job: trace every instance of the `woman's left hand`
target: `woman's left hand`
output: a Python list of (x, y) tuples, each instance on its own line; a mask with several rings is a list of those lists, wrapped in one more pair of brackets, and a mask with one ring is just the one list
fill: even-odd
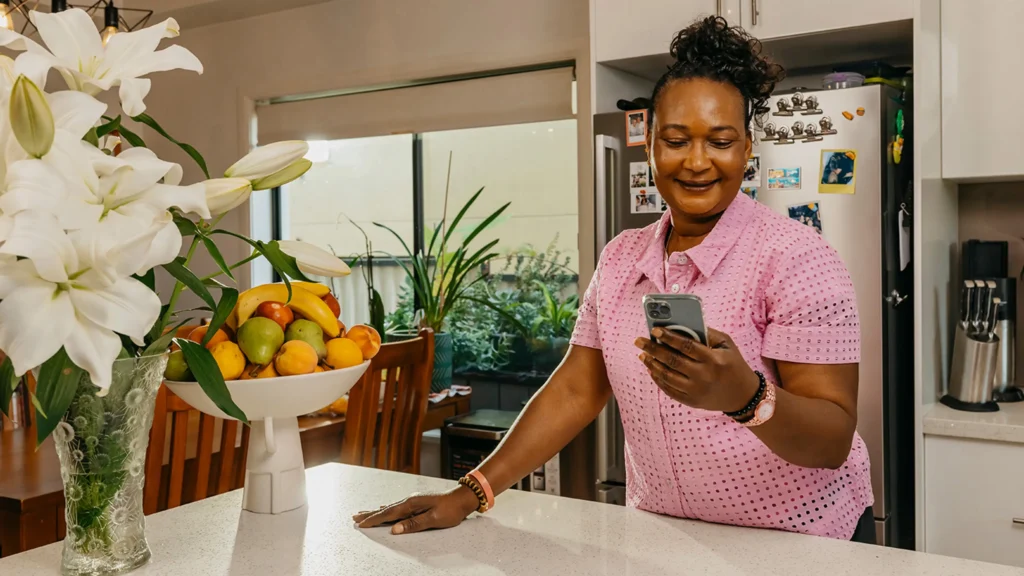
[(708, 345), (669, 330), (656, 328), (651, 332), (658, 343), (645, 338), (638, 338), (635, 345), (643, 351), (640, 356), (654, 381), (668, 396), (688, 406), (701, 409), (728, 412), (740, 411), (755, 395), (759, 386), (759, 379), (743, 358), (737, 346), (727, 334), (711, 329), (707, 329)]

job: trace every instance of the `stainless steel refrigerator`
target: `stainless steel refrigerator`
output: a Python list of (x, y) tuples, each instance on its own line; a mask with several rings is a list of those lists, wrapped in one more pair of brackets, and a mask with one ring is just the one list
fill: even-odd
[[(913, 419), (913, 306), (904, 300), (912, 293), (912, 267), (909, 262), (912, 188), (911, 117), (899, 91), (880, 86), (805, 93), (817, 101), (809, 110), (805, 98), (798, 98), (800, 105), (794, 107), (792, 93), (772, 97), (772, 113), (765, 119), (775, 127), (774, 134), (756, 133), (754, 151), (759, 168), (746, 189), (757, 187), (757, 200), (788, 216), (793, 206), (795, 218), (821, 227), (824, 238), (837, 250), (851, 272), (857, 295), (862, 333), (862, 351), (859, 386), (858, 429), (870, 452), (875, 500), (874, 509), (880, 543), (907, 548), (914, 546)], [(595, 196), (598, 251), (621, 230), (643, 227), (657, 220), (661, 213), (631, 214), (630, 163), (647, 161), (643, 146), (627, 147), (625, 113), (595, 115)], [(595, 424), (596, 497), (600, 502), (625, 503), (623, 452), (624, 436), (616, 404), (613, 399)], [(829, 163), (832, 155), (853, 151), (853, 177), (848, 176), (849, 161)], [(823, 175), (826, 181), (825, 194), (818, 191)], [(894, 148), (901, 147), (900, 162), (895, 161)], [(823, 133), (821, 119), (831, 119)], [(787, 104), (781, 110), (776, 102), (784, 98)], [(805, 127), (813, 124), (812, 135)], [(813, 204), (815, 214), (807, 214)]]

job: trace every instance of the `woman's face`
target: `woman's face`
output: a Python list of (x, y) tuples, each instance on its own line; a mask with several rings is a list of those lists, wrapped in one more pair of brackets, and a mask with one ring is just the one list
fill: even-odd
[(673, 81), (664, 88), (656, 105), (649, 146), (656, 187), (663, 196), (674, 214), (698, 218), (712, 216), (724, 211), (739, 192), (747, 160), (750, 156), (752, 143), (745, 124), (745, 103), (740, 91), (730, 84), (700, 78)]

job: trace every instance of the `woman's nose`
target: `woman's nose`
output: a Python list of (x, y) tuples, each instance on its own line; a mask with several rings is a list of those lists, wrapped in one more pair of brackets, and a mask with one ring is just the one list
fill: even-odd
[(710, 161), (704, 146), (699, 145), (689, 147), (688, 153), (683, 163), (683, 167), (687, 170), (694, 172), (702, 172), (706, 170), (710, 167)]

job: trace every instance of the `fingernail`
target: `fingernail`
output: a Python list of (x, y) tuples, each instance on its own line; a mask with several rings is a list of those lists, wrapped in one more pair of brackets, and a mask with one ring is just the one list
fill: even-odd
[(659, 338), (664, 335), (662, 334), (664, 333), (662, 329), (660, 328), (655, 328), (651, 331), (652, 337), (653, 335), (655, 338)]
[(398, 535), (403, 533), (404, 531), (404, 526), (401, 524), (396, 524), (392, 529), (392, 534)]
[(647, 354), (646, 353), (642, 353), (638, 355), (639, 360), (642, 362), (646, 362), (647, 356)]

